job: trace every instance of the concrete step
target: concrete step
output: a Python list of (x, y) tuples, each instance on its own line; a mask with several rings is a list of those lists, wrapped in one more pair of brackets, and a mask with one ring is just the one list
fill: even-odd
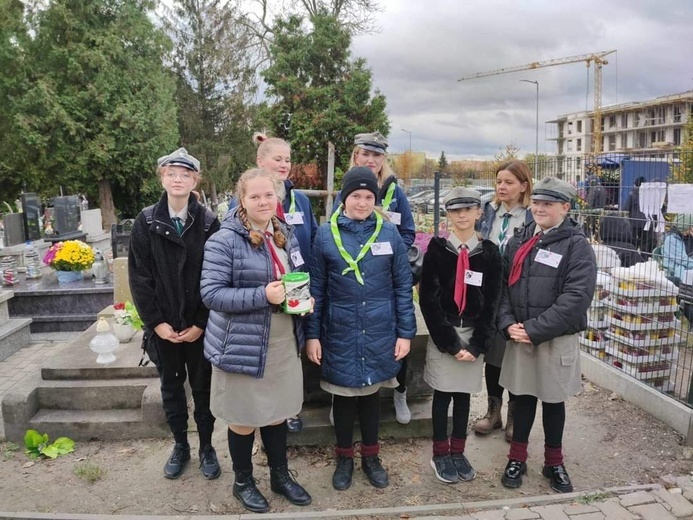
[(32, 315), (33, 321), (31, 325), (31, 333), (64, 332), (80, 332), (85, 330), (91, 326), (97, 319), (97, 314), (82, 314), (60, 315), (57, 314), (53, 315)]
[(0, 362), (30, 343), (30, 326), (32, 322), (31, 318), (12, 318), (0, 325)]
[(151, 380), (143, 379), (135, 380), (81, 381), (77, 383), (73, 381), (45, 381), (36, 389), (38, 394), (38, 406), (42, 409), (71, 410), (125, 409), (141, 407), (144, 393)]
[(120, 440), (137, 438), (170, 437), (170, 431), (165, 423), (153, 423), (143, 421), (141, 410), (130, 409), (124, 410), (49, 410), (41, 409), (29, 421), (28, 428), (34, 429), (42, 433), (47, 433), (51, 439), (63, 436), (76, 440)]

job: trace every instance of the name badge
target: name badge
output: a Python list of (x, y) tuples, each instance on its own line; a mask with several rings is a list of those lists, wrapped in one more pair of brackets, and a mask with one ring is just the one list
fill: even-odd
[(301, 266), (305, 263), (303, 259), (300, 251), (295, 251), (291, 253), (291, 259), (294, 266), (297, 267)]
[(482, 286), (483, 277), (483, 273), (467, 270), (465, 272), (465, 278), (464, 280), (465, 284), (479, 287)]
[(401, 225), (401, 213), (397, 212), (386, 212), (391, 222), (396, 225)]
[(303, 212), (294, 212), (292, 213), (285, 213), (285, 219), (288, 224), (295, 225), (303, 224), (304, 222), (303, 216)]
[(537, 253), (535, 260), (540, 263), (554, 268), (558, 267), (562, 259), (562, 255), (547, 250), (541, 249)]
[(376, 242), (371, 245), (371, 253), (375, 256), (390, 255), (394, 254), (390, 242)]

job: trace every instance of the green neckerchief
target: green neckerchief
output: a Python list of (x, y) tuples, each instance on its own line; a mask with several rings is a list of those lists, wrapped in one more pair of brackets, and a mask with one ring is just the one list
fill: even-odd
[(290, 202), (289, 213), (292, 213), (296, 212), (296, 202), (295, 198), (294, 191), (295, 190), (291, 189), (290, 194)]
[(389, 186), (385, 197), (382, 202), (383, 211), (388, 212), (390, 209), (390, 205), (394, 196), (396, 180), (389, 185)]
[(346, 262), (348, 267), (343, 270), (342, 275), (346, 275), (349, 271), (354, 271), (357, 280), (361, 285), (365, 285), (359, 268), (358, 263), (366, 254), (376, 239), (382, 227), (383, 219), (379, 213), (375, 211), (376, 217), (376, 227), (374, 232), (362, 248), (355, 260), (346, 250), (345, 251), (337, 223), (338, 217), (341, 213), (344, 205), (341, 203), (331, 217), (330, 222), (331, 231), (336, 245), (342, 257)]

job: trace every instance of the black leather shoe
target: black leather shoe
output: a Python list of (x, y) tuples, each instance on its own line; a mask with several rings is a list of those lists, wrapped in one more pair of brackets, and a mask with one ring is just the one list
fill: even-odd
[(255, 479), (253, 478), (252, 471), (242, 471), (236, 473), (232, 494), (240, 501), (244, 508), (252, 512), (259, 513), (263, 513), (268, 512), (270, 508), (266, 499), (257, 488)]
[(289, 433), (301, 433), (303, 425), (301, 418), (297, 416), (297, 417), (287, 419), (287, 428)]
[(501, 481), (504, 486), (510, 488), (519, 488), (522, 484), (522, 475), (526, 474), (527, 470), (526, 463), (515, 460), (509, 460), (504, 471)]
[(362, 457), (362, 468), (368, 479), (371, 484), (372, 485), (377, 488), (386, 488), (389, 484), (388, 474), (383, 467), (380, 458), (376, 455), (371, 456)]
[(270, 482), (272, 491), (284, 496), (288, 501), (296, 505), (303, 506), (309, 505), (312, 501), (311, 497), (305, 489), (301, 485), (297, 483), (294, 477), (286, 465), (275, 468), (270, 468)]
[(333, 487), (337, 490), (346, 490), (351, 486), (354, 467), (354, 461), (353, 457), (350, 457), (339, 455), (336, 462), (336, 467), (334, 472), (332, 481)]
[(555, 491), (561, 493), (568, 493), (573, 491), (573, 487), (564, 465), (563, 464), (556, 466), (544, 466), (542, 472), (543, 476), (550, 479), (551, 488)]
[(476, 472), (469, 462), (465, 455), (461, 453), (457, 453), (451, 455), (452, 460), (457, 472), (460, 481), (465, 482), (473, 480), (476, 476)]
[(199, 456), (201, 473), (205, 479), (210, 480), (216, 479), (220, 476), (221, 472), (216, 453), (214, 449), (211, 445), (207, 445), (200, 449)]
[(170, 479), (176, 479), (180, 476), (191, 457), (190, 454), (190, 447), (188, 444), (176, 443), (171, 454), (164, 467), (164, 477)]

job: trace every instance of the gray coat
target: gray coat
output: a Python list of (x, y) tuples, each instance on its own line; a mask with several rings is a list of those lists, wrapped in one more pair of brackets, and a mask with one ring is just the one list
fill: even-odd
[[(560, 402), (580, 390), (579, 352), (577, 342), (577, 333), (585, 329), (587, 324), (586, 312), (591, 303), (595, 288), (597, 268), (594, 253), (581, 229), (571, 219), (566, 219), (559, 227), (543, 236), (525, 259), (520, 280), (511, 287), (505, 287), (498, 318), (499, 329), (507, 335), (507, 328), (514, 323), (523, 323), (532, 345), (508, 342), (503, 364), (500, 383), (512, 393), (522, 395), (533, 395), (546, 402)], [(519, 247), (535, 234), (535, 223), (516, 231), (506, 250), (508, 265), (512, 266), (513, 259)], [(544, 249), (562, 256), (559, 265), (555, 268), (535, 261), (538, 249)]]

